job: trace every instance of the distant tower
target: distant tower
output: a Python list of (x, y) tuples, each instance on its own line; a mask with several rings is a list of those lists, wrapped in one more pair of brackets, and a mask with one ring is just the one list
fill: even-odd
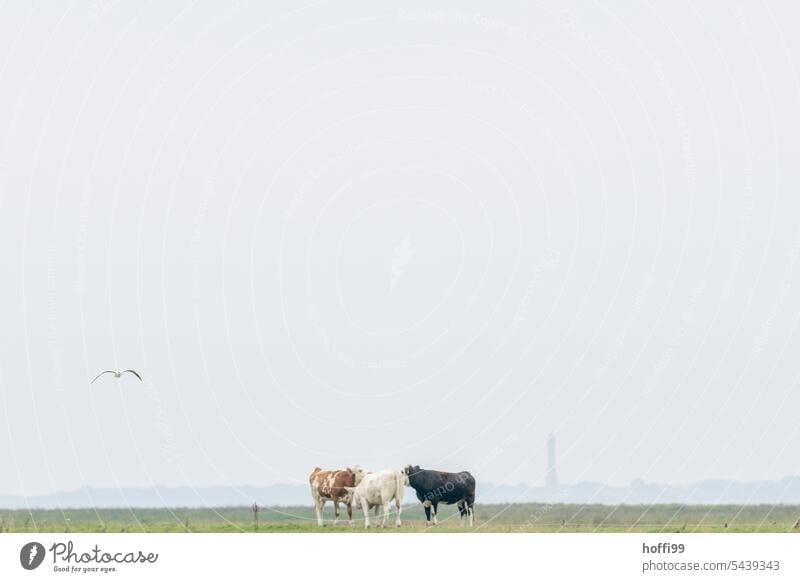
[(549, 433), (547, 443), (547, 471), (545, 481), (545, 486), (549, 489), (556, 489), (558, 486), (558, 481), (556, 467), (556, 450), (555, 437), (553, 433)]

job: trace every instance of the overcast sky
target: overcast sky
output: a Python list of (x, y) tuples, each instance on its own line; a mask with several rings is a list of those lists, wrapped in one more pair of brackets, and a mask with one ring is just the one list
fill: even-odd
[[(0, 17), (0, 425), (0, 493), (33, 495), (82, 486), (209, 485), (303, 482), (314, 467), (419, 465), (448, 470), (470, 469), (482, 483), (543, 482), (548, 432), (556, 433), (560, 481), (685, 483), (708, 478), (763, 480), (800, 472), (800, 329), (800, 163), (800, 103), (798, 9), (793, 3), (561, 3), (403, 2), (233, 3), (222, 8), (209, 2), (59, 2), (6, 2)], [(107, 368), (136, 368), (145, 382), (129, 377), (90, 379)]]

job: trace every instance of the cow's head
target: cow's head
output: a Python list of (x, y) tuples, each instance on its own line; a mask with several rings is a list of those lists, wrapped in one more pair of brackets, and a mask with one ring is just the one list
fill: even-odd
[(408, 481), (412, 482), (415, 475), (421, 470), (419, 465), (408, 465), (403, 469), (403, 473), (405, 474)]
[(400, 480), (401, 486), (404, 487), (410, 486), (410, 482), (409, 479), (408, 474), (405, 469), (403, 470), (398, 472), (398, 473)]
[(364, 477), (369, 471), (362, 467), (358, 465), (354, 465), (353, 467), (348, 469), (354, 474), (355, 480), (355, 486), (358, 486), (361, 481)]

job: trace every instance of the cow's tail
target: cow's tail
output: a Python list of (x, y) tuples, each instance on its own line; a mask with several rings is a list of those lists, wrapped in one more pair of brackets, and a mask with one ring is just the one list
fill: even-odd
[(406, 481), (407, 477), (403, 471), (395, 471), (395, 478), (396, 486), (395, 490), (396, 496), (396, 501), (398, 505), (402, 505), (405, 494), (405, 489)]

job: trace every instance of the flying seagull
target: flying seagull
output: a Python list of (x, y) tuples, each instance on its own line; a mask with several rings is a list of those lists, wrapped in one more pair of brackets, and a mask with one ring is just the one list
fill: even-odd
[(120, 378), (122, 374), (126, 373), (130, 373), (134, 375), (142, 382), (142, 377), (135, 370), (129, 369), (121, 371), (110, 370), (106, 370), (97, 375), (90, 383), (93, 383), (99, 378), (105, 374), (113, 374), (115, 378)]

